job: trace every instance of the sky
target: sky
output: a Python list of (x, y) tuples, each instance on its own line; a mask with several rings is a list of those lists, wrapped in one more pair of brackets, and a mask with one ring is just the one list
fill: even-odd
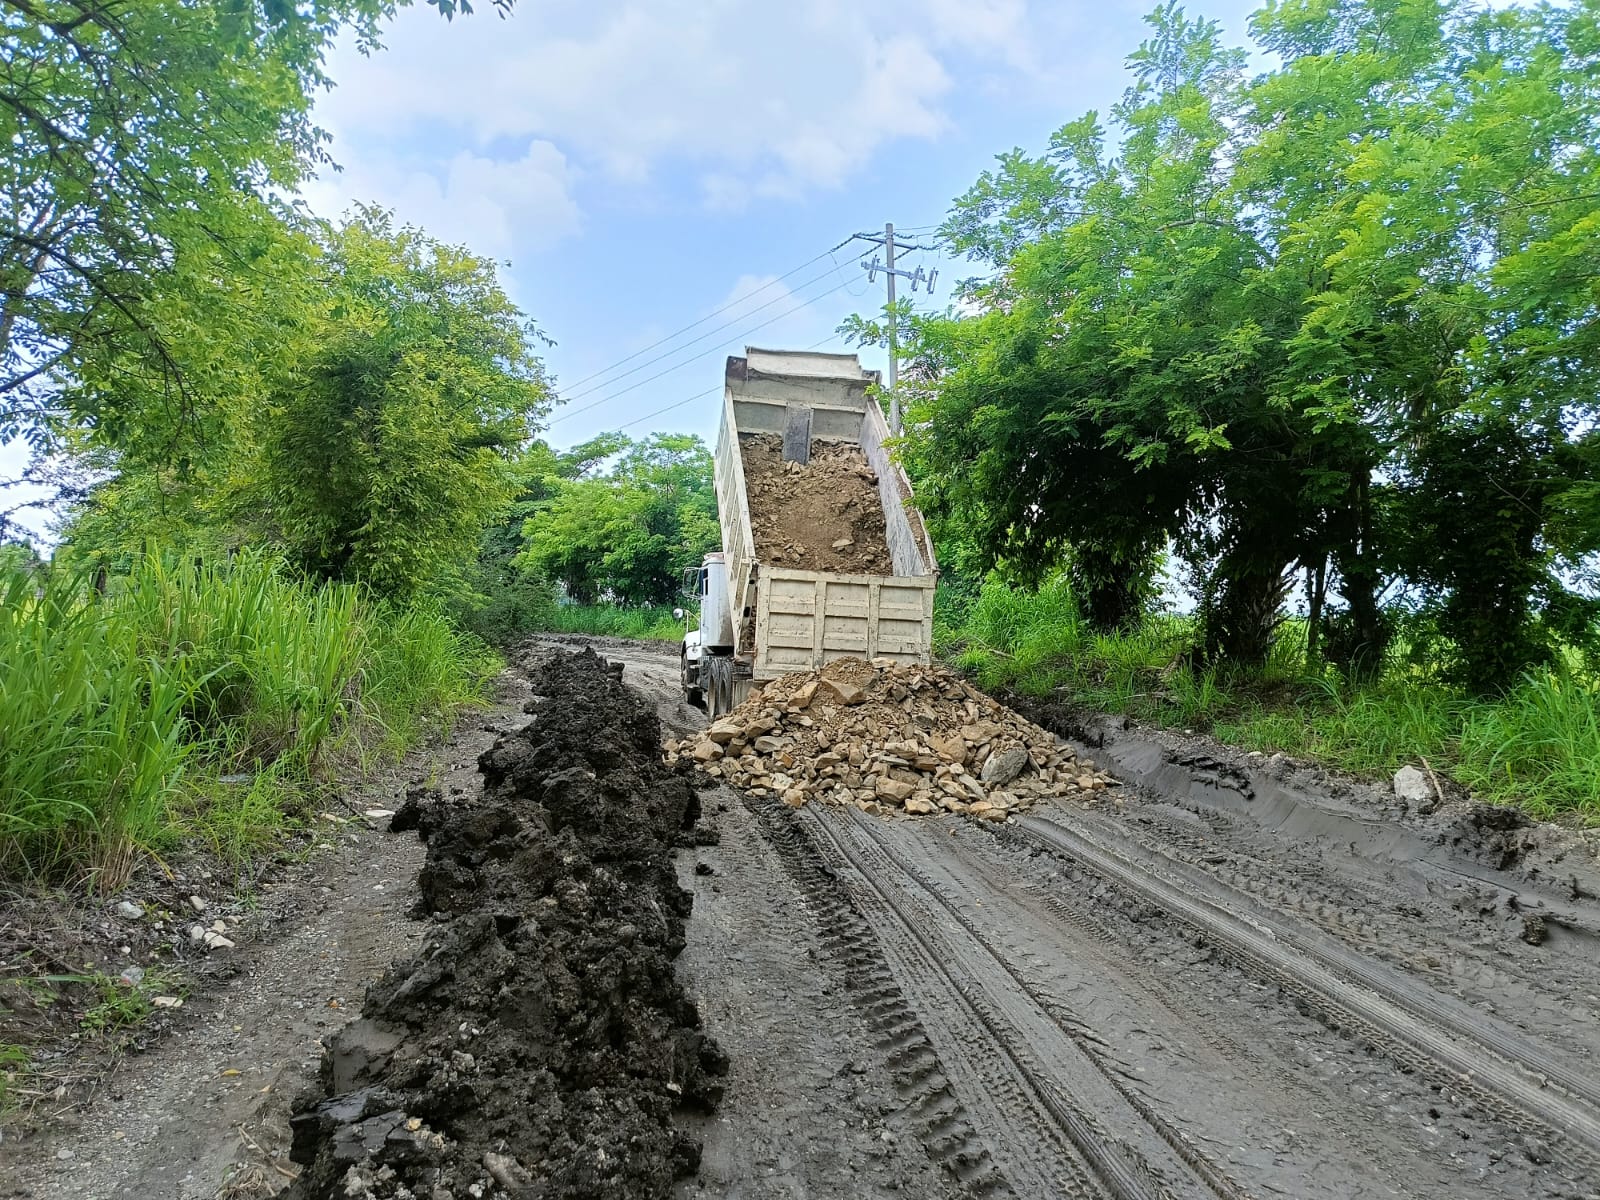
[[(1042, 148), (1053, 130), (1092, 107), (1104, 113), (1127, 85), (1122, 61), (1144, 36), (1142, 18), (1154, 0), (1048, 3), (1037, 0), (678, 0), (522, 0), (505, 20), (483, 0), (473, 16), (446, 24), (425, 4), (401, 12), (371, 58), (342, 44), (329, 65), (336, 86), (315, 109), (343, 171), (323, 174), (303, 194), (321, 215), (336, 216), (354, 201), (379, 203), (438, 237), (500, 260), (508, 293), (556, 343), (543, 357), (567, 403), (553, 412), (547, 439), (561, 447), (616, 428), (638, 436), (663, 429), (715, 438), (723, 361), (746, 345), (849, 350), (832, 335), (842, 319), (883, 305), (883, 276), (871, 285), (858, 260), (877, 249), (860, 241), (825, 253), (855, 232), (884, 228), (927, 233), (1000, 151)], [(914, 252), (902, 264), (940, 270), (933, 293), (916, 292), (917, 304), (942, 309), (968, 264)], [(1230, 0), (1190, 8), (1215, 18), (1241, 43), (1251, 4)], [(882, 353), (863, 351), (867, 365), (882, 368)]]
[[(884, 303), (882, 275), (871, 285), (859, 260), (877, 249), (859, 241), (827, 253), (858, 230), (930, 233), (951, 204), (1006, 149), (1041, 150), (1054, 130), (1092, 108), (1104, 114), (1128, 85), (1123, 61), (1145, 36), (1143, 17), (1155, 0), (1099, 0), (1095, 4), (1007, 0), (523, 0), (508, 19), (480, 0), (475, 14), (447, 23), (423, 2), (399, 12), (371, 56), (342, 41), (327, 64), (335, 86), (318, 100), (314, 118), (329, 134), (337, 171), (325, 171), (301, 193), (316, 213), (336, 218), (354, 203), (378, 203), (437, 237), (499, 260), (506, 291), (555, 343), (543, 357), (562, 397), (544, 437), (561, 448), (607, 430), (691, 432), (714, 441), (724, 358), (748, 345), (849, 350), (833, 333), (850, 313), (871, 314)], [(900, 264), (940, 271), (934, 292), (916, 291), (918, 306), (943, 308), (956, 280), (976, 267), (920, 251)], [(1239, 45), (1255, 0), (1208, 0), (1189, 9), (1218, 20)], [(20, 468), (21, 445), (0, 448), (0, 478)], [(862, 361), (881, 370), (882, 352), (865, 350)], [(38, 532), (46, 519), (36, 512), (21, 519)]]

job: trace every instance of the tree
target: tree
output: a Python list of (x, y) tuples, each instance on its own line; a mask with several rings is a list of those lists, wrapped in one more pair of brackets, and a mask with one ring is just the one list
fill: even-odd
[[(912, 407), (911, 457), (935, 516), (973, 523), (991, 557), (1046, 570), (1068, 556), (1089, 568), (1090, 609), (1114, 619), (1117, 594), (1169, 537), (1199, 576), (1201, 648), (1209, 657), (1252, 665), (1267, 655), (1291, 569), (1303, 569), (1312, 591), (1313, 637), (1329, 623), (1331, 648), (1354, 675), (1379, 666), (1389, 627), (1377, 597), (1408, 569), (1395, 530), (1443, 520), (1462, 528), (1506, 499), (1498, 471), (1441, 470), (1443, 459), (1471, 453), (1476, 431), (1508, 428), (1532, 485), (1533, 526), (1504, 543), (1509, 589), (1531, 599), (1526, 607), (1497, 592), (1470, 602), (1472, 550), (1443, 573), (1413, 574), (1498, 631), (1457, 645), (1467, 659), (1481, 659), (1495, 639), (1525, 648), (1461, 673), (1476, 688), (1502, 685), (1573, 605), (1553, 550), (1595, 541), (1588, 442), (1596, 416), (1600, 282), (1576, 263), (1597, 228), (1596, 146), (1600, 141), (1599, 31), (1593, 4), (1484, 12), (1454, 0), (1292, 0), (1259, 11), (1251, 27), (1282, 65), (1247, 81), (1239, 53), (1221, 47), (1215, 27), (1168, 4), (1151, 16), (1152, 36), (1129, 60), (1136, 81), (1112, 114), (1120, 135), (1113, 154), (1094, 114), (1063, 127), (1040, 160), (1013, 151), (956, 203), (943, 230), (952, 244), (994, 269), (965, 296), (978, 310), (913, 323), (935, 380)], [(1345, 604), (1327, 621), (1320, 603), (1331, 592)]]
[[(682, 593), (684, 570), (699, 564), (704, 554), (720, 545), (711, 454), (697, 436), (657, 434), (635, 444), (621, 438), (620, 457), (606, 473), (556, 479), (553, 497), (538, 504), (525, 525), (526, 544), (520, 559), (527, 569), (563, 584), (574, 598), (584, 603), (606, 598), (629, 604), (667, 604)], [(576, 452), (589, 454), (593, 444)]]
[(483, 531), (514, 497), (516, 484), (510, 465), (532, 435), (534, 422), (548, 411), (549, 394), (532, 347), (537, 332), (500, 290), (492, 263), (434, 241), (410, 226), (396, 228), (388, 214), (368, 208), (328, 236), (325, 263), (333, 282), (322, 313), (291, 372), (275, 387), (253, 424), (259, 453), (240, 483), (232, 512), (241, 524), (283, 547), (294, 563), (325, 578), (362, 580), (387, 595), (409, 596), (462, 571), (476, 554)]
[[(374, 48), (379, 27), (405, 0), (0, 0), (0, 324), (0, 444), (24, 436), (40, 448), (66, 424), (92, 428), (103, 441), (128, 440), (177, 460), (218, 383), (196, 357), (187, 310), (257, 272), (281, 241), (288, 206), (280, 199), (326, 158), (326, 137), (309, 119), (313, 94), (327, 83), (322, 63), (340, 30), (353, 28), (363, 48)], [(471, 10), (464, 0), (429, 0), (446, 17)], [(495, 0), (504, 13), (514, 0)]]

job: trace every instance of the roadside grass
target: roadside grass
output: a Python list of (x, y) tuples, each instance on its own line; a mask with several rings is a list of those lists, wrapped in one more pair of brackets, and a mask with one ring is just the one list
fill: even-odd
[(23, 1046), (12, 1043), (0, 1043), (0, 1117), (17, 1108), (17, 1089), (21, 1081), (27, 1076), (31, 1063), (29, 1054)]
[(217, 567), (150, 557), (98, 595), (87, 575), (61, 571), (37, 575), (18, 568), (0, 572), (0, 872), (14, 878), (72, 881), (109, 893), (122, 885), (140, 853), (157, 853), (190, 839), (201, 839), (226, 858), (239, 859), (271, 839), (302, 805), (306, 787), (353, 754), (363, 767), (399, 755), (461, 706), (478, 700), (497, 660), (479, 643), (456, 632), (438, 612), (376, 604), (358, 588), (295, 580), (266, 556), (242, 555)]
[(1065, 585), (1057, 582), (1031, 593), (991, 580), (966, 597), (942, 589), (936, 605), (935, 648), (940, 655), (990, 689), (1008, 688), (1033, 697), (1057, 694), (1084, 707), (1139, 717), (1167, 727), (1201, 730), (1243, 748), (1315, 758), (1341, 769), (1370, 776), (1387, 775), (1406, 763), (1424, 763), (1442, 776), (1449, 775), (1483, 801), (1520, 806), (1541, 819), (1569, 815), (1600, 823), (1600, 679), (1585, 673), (1576, 659), (1526, 677), (1498, 699), (1471, 698), (1448, 688), (1398, 654), (1382, 680), (1354, 689), (1333, 675), (1304, 671), (1304, 622), (1289, 622), (1264, 670), (1248, 675), (1191, 667), (1182, 658), (1193, 631), (1188, 618), (1157, 614), (1135, 631), (1107, 636), (1090, 629)]
[(673, 617), (671, 608), (654, 606), (623, 607), (604, 604), (586, 605), (571, 604), (554, 606), (539, 623), (537, 631), (614, 637), (641, 640), (654, 640), (677, 643), (682, 640), (686, 626), (684, 621)]

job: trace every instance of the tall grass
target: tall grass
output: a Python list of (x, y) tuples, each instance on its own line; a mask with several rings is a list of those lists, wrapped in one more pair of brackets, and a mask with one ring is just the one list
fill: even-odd
[(222, 852), (239, 855), (271, 833), (299, 786), (315, 777), (330, 754), (350, 745), (369, 753), (399, 753), (431, 723), (478, 694), (489, 660), (432, 611), (391, 611), (356, 590), (291, 579), (267, 558), (243, 556), (218, 568), (150, 558), (99, 596), (84, 576), (59, 571), (38, 577), (18, 568), (0, 573), (0, 871), (25, 876), (88, 879), (107, 889), (121, 884), (139, 850), (159, 850), (189, 836), (206, 837)]
[(1137, 630), (1109, 636), (1094, 633), (1083, 620), (1067, 586), (1057, 581), (1031, 593), (990, 580), (973, 596), (939, 600), (936, 610), (936, 649), (989, 688), (1011, 688), (1029, 695), (1061, 694), (1083, 705), (1186, 728), (1199, 728), (1246, 748), (1310, 755), (1352, 772), (1378, 774), (1423, 761), (1490, 801), (1518, 804), (1543, 817), (1569, 812), (1600, 821), (1600, 683), (1574, 661), (1529, 677), (1500, 698), (1466, 697), (1434, 682), (1429, 673), (1397, 664), (1378, 683), (1353, 689), (1329, 673), (1307, 675), (1303, 669), (1304, 629), (1292, 622), (1264, 670), (1247, 675), (1189, 666), (1180, 658), (1195, 632), (1185, 617), (1153, 616)]

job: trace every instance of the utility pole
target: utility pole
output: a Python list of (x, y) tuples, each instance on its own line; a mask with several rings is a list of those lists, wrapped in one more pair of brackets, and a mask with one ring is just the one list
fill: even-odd
[[(903, 277), (910, 281), (910, 291), (914, 293), (919, 283), (926, 282), (927, 291), (931, 295), (938, 270), (925, 274), (920, 266), (912, 273), (895, 267), (897, 246), (893, 223), (886, 223), (882, 235), (862, 233), (856, 237), (881, 245), (885, 255), (881, 262), (875, 255), (870, 263), (862, 264), (868, 273), (869, 283), (875, 282), (876, 273), (882, 270), (886, 277), (888, 321), (888, 385), (890, 396), (890, 430), (897, 437), (902, 431), (900, 400), (897, 388), (898, 380), (898, 321), (894, 306), (896, 301), (896, 276)], [(900, 245), (901, 250), (933, 250), (933, 247)]]

